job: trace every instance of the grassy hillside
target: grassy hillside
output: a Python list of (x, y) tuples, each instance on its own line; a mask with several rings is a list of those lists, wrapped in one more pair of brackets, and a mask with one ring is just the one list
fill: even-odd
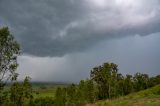
[(160, 106), (160, 85), (158, 85), (154, 87), (143, 91), (141, 91), (137, 93), (133, 93), (126, 96), (111, 100), (101, 101), (98, 102), (94, 104), (89, 104), (86, 106)]

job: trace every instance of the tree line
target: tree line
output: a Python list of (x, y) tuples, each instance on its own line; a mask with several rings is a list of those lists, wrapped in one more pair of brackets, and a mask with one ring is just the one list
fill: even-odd
[[(0, 28), (0, 102), (1, 106), (82, 106), (88, 103), (93, 103), (98, 100), (111, 99), (130, 94), (130, 93), (135, 92), (149, 88), (154, 86), (158, 84), (160, 84), (160, 75), (154, 76), (156, 77), (151, 77), (150, 78), (148, 74), (137, 73), (134, 75), (122, 75), (122, 74), (118, 72), (118, 65), (113, 63), (105, 63), (92, 69), (90, 72), (90, 78), (86, 79), (87, 80), (82, 80), (77, 84), (72, 84), (66, 87), (61, 87), (57, 88), (55, 96), (55, 98), (49, 97), (34, 98), (34, 92), (32, 88), (32, 84), (30, 82), (30, 77), (26, 77), (23, 82), (19, 82), (17, 81), (18, 73), (16, 73), (16, 70), (18, 66), (17, 60), (17, 56), (21, 55), (20, 54), (20, 47), (18, 43), (10, 33), (8, 28), (6, 27), (2, 27), (4, 28)], [(11, 87), (5, 88), (8, 81), (12, 82), (11, 83)]]
[(149, 75), (140, 73), (137, 73), (134, 75), (133, 76), (128, 74), (124, 76), (120, 73), (118, 73), (118, 65), (113, 63), (104, 63), (103, 65), (93, 68), (90, 73), (90, 79), (85, 80), (81, 80), (78, 85), (73, 84), (68, 87), (64, 88), (57, 88), (55, 101), (56, 105), (54, 106), (82, 106), (87, 103), (93, 103), (98, 100), (112, 99), (115, 98), (122, 96), (127, 95), (133, 92), (137, 92), (154, 86), (158, 84), (160, 84), (160, 75), (158, 75), (154, 77), (149, 77)]

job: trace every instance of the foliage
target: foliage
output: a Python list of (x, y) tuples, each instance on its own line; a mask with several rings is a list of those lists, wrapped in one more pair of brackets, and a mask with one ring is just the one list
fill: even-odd
[(118, 65), (117, 65), (113, 63), (105, 63), (101, 66), (99, 66), (92, 69), (94, 70), (91, 70), (91, 75), (90, 73), (91, 78), (86, 80), (81, 80), (78, 85), (73, 84), (66, 88), (58, 88), (56, 92), (55, 101), (55, 105), (58, 106), (81, 106), (88, 103), (93, 103), (98, 100), (105, 99), (111, 99), (116, 98), (120, 96), (127, 95), (131, 93), (140, 91), (156, 85), (159, 84), (160, 80), (160, 76), (152, 77), (151, 78), (146, 74), (137, 73), (133, 76), (128, 74), (125, 76), (124, 76), (120, 73), (118, 73)]
[(86, 105), (89, 106), (159, 106), (160, 104), (160, 85), (157, 85), (157, 86), (150, 88), (146, 90), (141, 91), (137, 93), (132, 93), (126, 96), (124, 96), (114, 99), (106, 100), (97, 102), (94, 104), (89, 105), (91, 104)]
[(10, 33), (7, 27), (5, 27), (0, 29), (0, 87), (5, 86), (1, 83), (4, 83), (8, 81), (9, 80), (14, 80), (16, 79), (18, 74), (15, 72), (17, 68), (18, 64), (17, 61), (17, 57), (20, 53), (20, 47), (16, 40), (14, 38)]
[(28, 77), (26, 77), (22, 83), (16, 82), (13, 83), (9, 89), (9, 91), (4, 91), (6, 92), (5, 95), (3, 95), (2, 99), (4, 100), (1, 102), (1, 106), (27, 106), (30, 100), (31, 101), (33, 98), (32, 93), (33, 95), (32, 88), (32, 87), (30, 83), (30, 78)]
[(149, 76), (146, 74), (137, 73), (135, 74), (133, 80), (134, 78), (134, 87), (136, 88), (133, 88), (137, 91), (144, 90), (142, 89), (147, 89), (149, 86)]
[(55, 100), (55, 105), (58, 106), (65, 106), (66, 102), (66, 90), (67, 89), (58, 87), (56, 91)]
[[(133, 79), (132, 75), (126, 75), (126, 78), (124, 79), (123, 90), (124, 88), (123, 94), (126, 95), (132, 92), (133, 92)], [(137, 86), (137, 85), (136, 84), (136, 86)]]
[(91, 72), (91, 79), (97, 83), (98, 91), (98, 98), (101, 99), (111, 98), (115, 96), (116, 96), (117, 90), (116, 84), (118, 80), (117, 79), (118, 65), (117, 65), (113, 63), (104, 63), (103, 66), (101, 66), (93, 68), (93, 70)]
[[(31, 105), (28, 106), (56, 106), (56, 105), (54, 105), (54, 99), (52, 97), (40, 97), (40, 98), (36, 98), (34, 101), (32, 101)], [(58, 106), (58, 105), (57, 106)]]
[(8, 103), (9, 99), (8, 98), (8, 92), (4, 90), (4, 86), (6, 85), (7, 81), (12, 80), (10, 81), (16, 80), (16, 79), (18, 75), (16, 72), (17, 66), (18, 68), (17, 57), (20, 53), (20, 47), (16, 40), (14, 38), (10, 33), (8, 28), (6, 27), (2, 27), (4, 28), (0, 28), (0, 104), (7, 103)]
[(14, 83), (13, 84), (10, 89), (10, 101), (12, 106), (23, 106), (27, 105), (27, 101), (30, 101), (28, 100), (33, 99), (32, 92), (32, 87), (29, 81), (30, 81), (30, 78), (28, 77), (26, 77), (23, 83), (16, 82)]
[[(79, 84), (71, 84), (70, 86), (66, 87), (58, 87), (56, 91), (54, 91), (55, 93), (55, 98), (51, 97), (45, 97), (33, 98), (33, 94), (32, 86), (30, 82), (30, 78), (26, 77), (24, 81), (21, 83), (16, 81), (16, 79), (18, 75), (16, 72), (18, 65), (17, 61), (17, 57), (20, 53), (20, 49), (19, 45), (15, 40), (13, 36), (10, 33), (7, 27), (5, 27), (0, 29), (0, 102), (1, 106), (81, 106), (86, 104), (89, 103), (93, 104), (96, 100), (111, 99), (109, 100), (125, 95), (129, 95), (130, 93), (137, 92), (141, 90), (147, 89), (154, 86), (158, 84), (160, 84), (160, 75), (155, 76), (157, 77), (151, 77), (150, 79), (149, 75), (140, 73), (136, 73), (134, 76), (130, 75), (123, 76), (121, 73), (118, 73), (118, 65), (113, 63), (103, 63), (105, 64), (99, 66), (92, 69), (90, 73), (90, 79), (80, 81)], [(134, 96), (140, 97), (144, 96), (142, 97), (148, 96), (148, 94), (152, 94), (153, 96), (158, 95), (160, 95), (160, 90), (159, 86), (158, 86), (154, 88), (150, 90), (150, 89), (136, 95)], [(11, 86), (8, 90), (4, 90), (5, 85), (8, 80), (12, 81)], [(40, 89), (45, 91), (48, 89), (44, 86), (41, 86)], [(121, 105), (127, 105), (125, 102), (121, 103), (117, 102)], [(109, 105), (107, 101), (104, 105)], [(135, 97), (129, 96), (131, 99)], [(125, 99), (125, 97), (119, 97)]]

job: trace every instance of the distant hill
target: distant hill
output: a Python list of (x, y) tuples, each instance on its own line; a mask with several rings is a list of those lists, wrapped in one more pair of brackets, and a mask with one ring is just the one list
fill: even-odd
[(94, 104), (87, 104), (87, 106), (160, 106), (160, 85), (158, 85), (156, 86), (143, 91), (141, 91), (137, 93), (133, 93), (126, 96), (111, 100), (99, 101)]

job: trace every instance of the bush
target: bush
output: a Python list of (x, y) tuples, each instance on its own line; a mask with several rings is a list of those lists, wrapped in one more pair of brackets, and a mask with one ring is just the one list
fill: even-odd
[(33, 101), (33, 106), (54, 106), (54, 99), (51, 97), (40, 97), (42, 98), (38, 98)]

